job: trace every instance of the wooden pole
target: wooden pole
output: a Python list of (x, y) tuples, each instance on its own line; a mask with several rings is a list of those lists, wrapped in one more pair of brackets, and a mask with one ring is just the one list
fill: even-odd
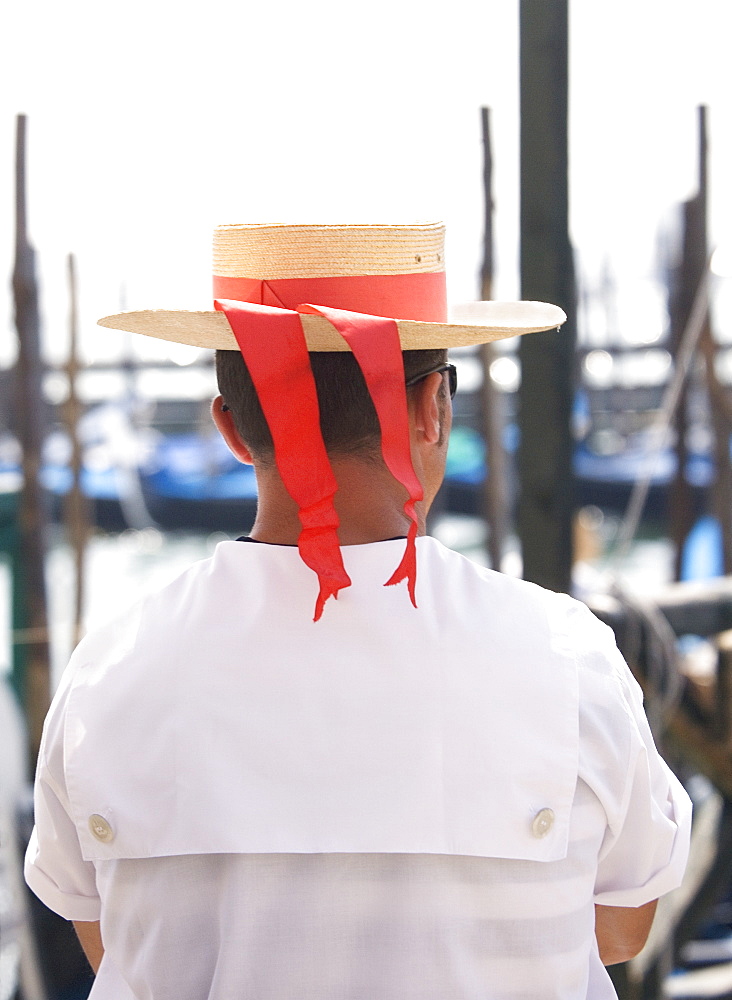
[[(707, 157), (706, 108), (700, 107), (698, 111), (699, 161), (699, 181), (697, 194), (684, 204), (684, 222), (682, 260), (676, 278), (670, 306), (671, 330), (670, 345), (672, 355), (676, 358), (682, 345), (682, 337), (692, 310), (694, 297), (707, 268)], [(669, 495), (669, 532), (675, 548), (675, 579), (680, 579), (684, 545), (694, 522), (694, 513), (691, 487), (686, 477), (688, 450), (686, 440), (688, 424), (687, 404), (688, 390), (684, 385), (675, 418), (677, 468)]]
[(73, 641), (76, 646), (82, 637), (85, 575), (84, 571), (86, 546), (90, 532), (90, 518), (89, 505), (82, 489), (81, 479), (83, 459), (79, 430), (82, 409), (77, 390), (77, 378), (79, 370), (77, 284), (75, 259), (73, 254), (69, 254), (67, 260), (70, 299), (69, 328), (70, 339), (68, 360), (66, 368), (68, 380), (68, 394), (64, 416), (72, 448), (71, 463), (72, 485), (65, 502), (65, 521), (68, 540), (73, 554), (75, 569), (74, 621)]
[[(483, 510), (488, 529), (488, 550), (491, 566), (500, 571), (505, 541), (507, 515), (505, 456), (502, 439), (502, 421), (499, 395), (490, 374), (491, 366), (496, 357), (494, 344), (483, 344), (479, 352), (483, 374), (481, 398), (481, 415), (486, 452), (487, 473), (483, 490)], [(484, 157), (484, 248), (481, 275), (481, 299), (488, 300), (492, 298), (493, 261), (493, 207), (492, 178), (493, 164), (490, 125), (490, 109), (485, 107), (481, 109), (482, 134)]]
[(494, 269), (493, 212), (494, 212), (493, 191), (493, 163), (490, 120), (490, 111), (489, 107), (482, 107), (481, 112), (483, 155), (484, 218), (483, 258), (481, 272), (481, 288), (482, 298), (487, 300), (492, 298), (492, 284)]
[(20, 633), (15, 632), (14, 641), (23, 645), (23, 677), (19, 686), (23, 691), (29, 735), (30, 760), (34, 766), (40, 743), (42, 726), (50, 701), (50, 681), (48, 627), (44, 571), (47, 516), (39, 477), (44, 425), (44, 408), (40, 351), (40, 326), (34, 252), (27, 235), (26, 200), (26, 117), (19, 114), (17, 122), (16, 167), (16, 232), (15, 261), (12, 281), (15, 306), (15, 320), (18, 337), (18, 355), (16, 369), (16, 408), (19, 436), (22, 447), (23, 484), (19, 512), (19, 541), (22, 571), (14, 586), (20, 587), (24, 621)]
[[(732, 434), (732, 408), (725, 388), (718, 378), (715, 365), (717, 352), (717, 345), (713, 332), (710, 308), (708, 303), (705, 323), (700, 340), (700, 346), (705, 366), (705, 375), (714, 436), (714, 449), (716, 474), (712, 490), (712, 507), (721, 527), (723, 572), (727, 575), (732, 574), (732, 462), (730, 456), (730, 438)], [(700, 175), (700, 194), (703, 229), (702, 233), (704, 250), (707, 251), (706, 208), (708, 195), (706, 108), (699, 107)], [(706, 269), (708, 265), (706, 254), (703, 262), (698, 264)]]
[(571, 582), (574, 495), (571, 422), (574, 390), (576, 312), (572, 254), (568, 229), (568, 0), (520, 0), (521, 208), (521, 297), (555, 303), (563, 308), (569, 318), (561, 330), (520, 337), (521, 385), (519, 392), (519, 422), (521, 434), (518, 461), (520, 484), (518, 519), (525, 578), (559, 592), (568, 590)]
[(715, 479), (712, 489), (712, 506), (720, 525), (722, 537), (722, 558), (723, 572), (727, 575), (732, 574), (732, 463), (730, 459), (730, 437), (732, 433), (732, 422), (726, 390), (717, 376), (715, 365), (717, 345), (712, 333), (709, 312), (707, 312), (707, 320), (701, 338), (700, 345), (705, 364), (705, 372), (710, 405), (711, 419), (714, 432)]

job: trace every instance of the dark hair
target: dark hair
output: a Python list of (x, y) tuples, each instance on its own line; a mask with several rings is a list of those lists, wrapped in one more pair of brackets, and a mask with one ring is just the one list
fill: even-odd
[[(378, 419), (361, 371), (352, 353), (348, 352), (312, 352), (310, 358), (318, 395), (321, 430), (326, 448), (332, 454), (358, 454), (364, 457), (379, 452), (380, 434)], [(220, 393), (231, 412), (238, 433), (257, 460), (267, 462), (273, 459), (273, 442), (250, 376), (241, 354), (237, 351), (217, 350), (216, 355), (216, 373)], [(446, 349), (403, 351), (406, 380), (445, 362), (447, 355)]]

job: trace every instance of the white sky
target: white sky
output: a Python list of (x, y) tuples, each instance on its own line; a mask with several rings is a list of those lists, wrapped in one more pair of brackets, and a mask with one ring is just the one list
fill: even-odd
[[(209, 248), (211, 228), (220, 221), (445, 219), (448, 227), (448, 281), (454, 300), (476, 297), (482, 223), (480, 106), (492, 108), (495, 167), (497, 298), (518, 295), (518, 0), (451, 0), (439, 5), (423, 0), (374, 0), (359, 5), (338, 0), (268, 0), (260, 2), (130, 0), (120, 5), (88, 0), (17, 0), (4, 17), (0, 54), (0, 272), (0, 364), (11, 356), (14, 337), (8, 288), (13, 251), (13, 161), (15, 114), (28, 114), (30, 231), (39, 259), (45, 339), (49, 356), (63, 357), (67, 341), (66, 253), (78, 254), (84, 346), (98, 358), (118, 347), (117, 334), (94, 327), (96, 317), (120, 309), (123, 288), (126, 308), (210, 306)], [(715, 242), (732, 242), (730, 179), (732, 175), (732, 84), (728, 46), (729, 3), (724, 0), (571, 0), (571, 172), (572, 232), (583, 270), (594, 276), (608, 258), (629, 298), (653, 273), (658, 230), (695, 187), (696, 104), (710, 105), (712, 233)]]

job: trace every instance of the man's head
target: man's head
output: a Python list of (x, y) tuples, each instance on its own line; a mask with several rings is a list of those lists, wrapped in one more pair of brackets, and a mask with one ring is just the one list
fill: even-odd
[[(318, 395), (321, 431), (326, 449), (332, 457), (352, 457), (369, 460), (380, 456), (380, 429), (375, 409), (360, 368), (351, 352), (320, 352), (309, 355)], [(236, 430), (256, 462), (263, 465), (271, 464), (274, 456), (272, 438), (249, 373), (239, 351), (221, 351), (216, 352), (216, 369), (219, 391), (231, 413)], [(447, 351), (440, 349), (403, 352), (405, 380), (409, 382), (424, 373), (433, 371), (446, 361)], [(444, 385), (440, 394), (443, 411), (447, 405), (447, 389)], [(407, 391), (412, 396), (417, 386)]]

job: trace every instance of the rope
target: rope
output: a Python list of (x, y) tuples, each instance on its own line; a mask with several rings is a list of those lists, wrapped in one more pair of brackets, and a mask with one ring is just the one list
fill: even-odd
[(623, 520), (619, 528), (614, 558), (618, 561), (625, 557), (637, 532), (659, 455), (668, 443), (671, 422), (678, 406), (683, 386), (687, 378), (698, 342), (704, 328), (708, 313), (709, 269), (706, 268), (699, 282), (690, 315), (681, 338), (673, 377), (664, 394), (658, 418), (653, 426), (656, 431), (656, 443), (644, 476), (635, 481)]
[[(611, 593), (623, 607), (626, 625), (623, 641), (620, 645), (627, 661), (635, 666), (634, 673), (640, 676), (646, 693), (645, 704), (647, 717), (655, 740), (660, 743), (663, 734), (682, 697), (684, 682), (679, 666), (679, 657), (676, 636), (664, 614), (652, 603), (631, 593), (616, 579), (611, 588)], [(646, 665), (645, 673), (641, 674), (637, 665), (643, 660)]]
[[(660, 740), (669, 719), (678, 705), (682, 695), (684, 682), (680, 669), (676, 637), (664, 614), (652, 603), (630, 592), (616, 572), (613, 576), (610, 591), (624, 609), (626, 625), (622, 648), (626, 659), (637, 667), (644, 660), (647, 670), (641, 677), (646, 689), (646, 709), (654, 739)], [(617, 564), (626, 557), (637, 533), (659, 455), (667, 445), (672, 421), (679, 404), (682, 389), (687, 379), (698, 343), (707, 321), (709, 292), (709, 270), (707, 266), (699, 281), (690, 314), (682, 335), (675, 361), (674, 374), (664, 393), (658, 417), (653, 425), (655, 442), (645, 474), (634, 482), (625, 514), (617, 534), (617, 543), (611, 560)]]

